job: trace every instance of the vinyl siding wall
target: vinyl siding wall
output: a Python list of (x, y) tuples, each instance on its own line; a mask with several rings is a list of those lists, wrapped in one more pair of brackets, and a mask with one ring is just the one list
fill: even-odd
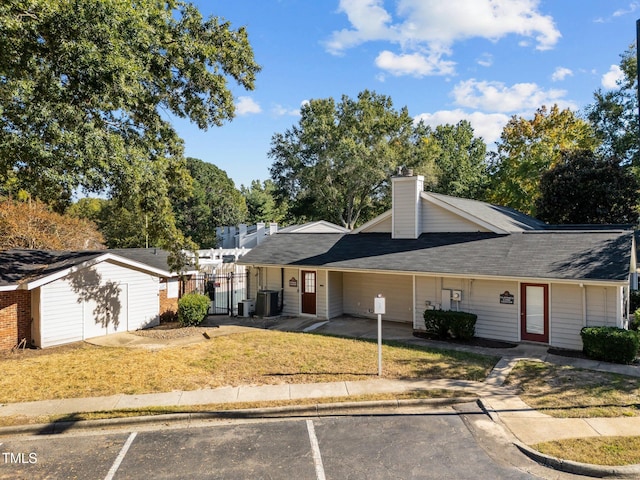
[(382, 294), (386, 299), (386, 313), (383, 318), (388, 321), (412, 322), (413, 314), (413, 280), (411, 275), (372, 274), (367, 273), (343, 272), (343, 303), (344, 313), (350, 315), (377, 318), (373, 313), (374, 299), (378, 294)]
[[(290, 315), (298, 315), (300, 311), (300, 293), (299, 295), (300, 279), (299, 270), (297, 269), (285, 268), (284, 273), (284, 299), (283, 314)], [(290, 287), (289, 282), (294, 277), (297, 282), (297, 287)]]
[(385, 219), (363, 230), (363, 233), (390, 233), (392, 230), (392, 220), (391, 215)]
[(329, 286), (328, 289), (329, 295), (328, 300), (329, 304), (328, 309), (328, 318), (338, 317), (344, 313), (343, 298), (343, 291), (344, 285), (342, 272), (328, 272), (328, 282)]
[[(419, 329), (424, 329), (424, 320), (423, 316), (427, 300), (435, 309), (440, 309), (442, 300), (442, 290), (462, 290), (462, 302), (451, 302), (451, 309), (474, 313), (479, 316), (476, 325), (476, 336), (507, 341), (518, 341), (518, 313), (517, 290), (518, 286), (517, 282), (459, 279), (440, 277), (416, 276), (416, 301), (415, 310), (416, 314), (414, 326)], [(500, 304), (500, 294), (508, 291), (515, 296), (513, 305)]]
[[(519, 316), (518, 312), (519, 304), (518, 282), (500, 281), (476, 280), (470, 282), (470, 303), (468, 311), (478, 315), (476, 326), (476, 335), (480, 337), (515, 342), (519, 342)], [(500, 295), (507, 291), (514, 296), (514, 305), (500, 303)]]
[[(420, 232), (420, 227), (415, 225), (419, 220), (417, 211), (418, 205), (416, 186), (414, 181), (407, 181), (404, 179), (399, 179), (393, 182), (393, 238), (415, 238)], [(416, 178), (414, 177), (407, 177), (410, 179)]]
[(433, 232), (437, 233), (448, 232), (466, 232), (489, 231), (469, 221), (423, 199), (421, 199), (422, 203), (422, 231), (426, 233)]
[[(94, 334), (98, 330), (102, 335), (115, 331), (112, 317), (102, 330), (96, 324), (96, 306), (113, 309), (113, 292), (118, 292), (118, 299), (126, 299), (126, 305), (119, 305), (118, 331), (133, 330), (159, 324), (159, 301), (158, 278), (154, 276), (115, 264), (104, 262), (75, 273), (46, 285), (40, 287), (40, 325), (35, 329), (40, 331), (40, 339), (34, 339), (37, 346), (46, 347), (82, 340)], [(89, 334), (86, 330), (86, 324), (94, 328)], [(107, 297), (101, 298), (106, 289), (110, 292)], [(100, 323), (105, 318), (97, 318)]]

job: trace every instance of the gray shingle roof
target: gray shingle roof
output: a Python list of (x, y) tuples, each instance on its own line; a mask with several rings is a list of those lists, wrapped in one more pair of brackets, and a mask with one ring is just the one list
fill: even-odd
[(633, 231), (535, 231), (502, 235), (491, 233), (424, 233), (417, 239), (392, 239), (389, 233), (334, 234), (275, 234), (239, 260), (241, 264), (304, 266), (343, 270), (366, 270), (416, 272), (444, 274), (577, 280), (625, 281), (629, 273)]
[(104, 254), (106, 250), (98, 251), (52, 251), (17, 249), (0, 252), (0, 286), (14, 285), (21, 282), (38, 279), (87, 261)]
[(170, 271), (167, 262), (168, 252), (158, 249), (131, 248), (133, 249), (116, 249), (93, 251), (54, 251), (38, 250), (16, 249), (0, 252), (0, 287), (36, 280), (96, 258), (109, 253), (134, 261), (138, 262), (159, 270)]
[(542, 229), (547, 226), (544, 222), (513, 209), (476, 200), (467, 199), (429, 192), (424, 192), (424, 195), (433, 197), (438, 200), (455, 208), (463, 211), (481, 220), (497, 227), (504, 231), (511, 232), (526, 230)]

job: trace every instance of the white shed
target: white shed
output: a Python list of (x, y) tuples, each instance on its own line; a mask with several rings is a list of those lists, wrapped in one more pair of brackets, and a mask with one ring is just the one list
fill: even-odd
[[(13, 285), (16, 289), (30, 291), (31, 343), (35, 346), (45, 348), (118, 332), (135, 330), (159, 324), (159, 278), (172, 276), (169, 271), (108, 252), (47, 252), (9, 251), (14, 255), (24, 255), (21, 261), (31, 258), (30, 268), (31, 274)], [(34, 257), (38, 253), (42, 258)], [(38, 271), (38, 264), (43, 268)]]

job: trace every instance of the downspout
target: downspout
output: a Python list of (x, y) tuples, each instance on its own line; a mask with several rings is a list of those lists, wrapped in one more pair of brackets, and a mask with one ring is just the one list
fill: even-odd
[(587, 326), (587, 314), (586, 293), (586, 288), (583, 283), (579, 283), (582, 290), (582, 326), (585, 327)]

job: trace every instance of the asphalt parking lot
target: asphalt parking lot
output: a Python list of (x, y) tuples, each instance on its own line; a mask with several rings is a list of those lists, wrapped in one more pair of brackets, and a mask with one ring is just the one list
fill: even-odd
[(183, 479), (311, 479), (401, 479), (412, 478), (435, 479), (447, 478), (466, 479), (488, 478), (497, 479), (528, 479), (539, 478), (519, 468), (497, 463), (481, 448), (459, 415), (451, 408), (426, 413), (407, 415), (365, 415), (249, 421), (224, 421), (186, 428), (170, 428), (162, 425), (145, 430), (98, 431), (50, 436), (3, 438), (0, 447), (0, 479)]

